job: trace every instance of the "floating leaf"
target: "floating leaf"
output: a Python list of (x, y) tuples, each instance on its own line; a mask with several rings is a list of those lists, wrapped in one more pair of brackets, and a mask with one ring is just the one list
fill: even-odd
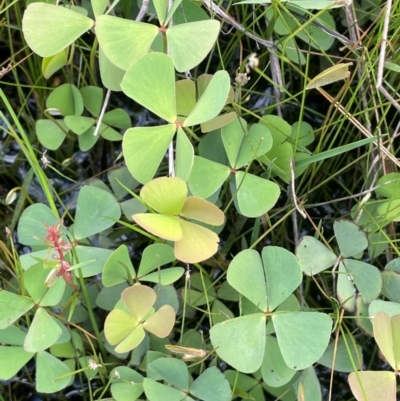
[(263, 313), (258, 313), (250, 315), (243, 316), (233, 319), (227, 320), (212, 327), (210, 331), (210, 335), (211, 341), (219, 357), (239, 371), (245, 373), (252, 373), (258, 370), (261, 366), (264, 356), (265, 346), (266, 324), (265, 325), (266, 318)]
[(315, 312), (301, 312), (276, 313), (272, 317), (278, 341), (284, 360), (289, 367), (296, 370), (301, 370), (310, 366), (318, 360), (323, 354), (328, 346), (332, 325), (332, 319), (326, 314)]
[(41, 2), (36, 2), (28, 5), (23, 17), (22, 28), (25, 39), (31, 49), (42, 57), (47, 57), (52, 56), (61, 51), (71, 44), (84, 33), (90, 29), (93, 25), (94, 21), (77, 12), (67, 8)]
[(353, 63), (340, 63), (333, 66), (327, 69), (315, 77), (307, 84), (306, 89), (316, 88), (330, 84), (336, 82), (340, 80), (347, 79), (350, 75), (349, 68)]

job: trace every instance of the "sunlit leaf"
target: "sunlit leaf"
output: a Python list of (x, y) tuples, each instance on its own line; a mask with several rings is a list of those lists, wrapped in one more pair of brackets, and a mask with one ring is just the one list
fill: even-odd
[(5, 290), (1, 290), (0, 293), (0, 329), (3, 329), (9, 326), (21, 316), (31, 309), (34, 305), (34, 301), (29, 298), (19, 296), (11, 292)]
[(93, 26), (94, 21), (77, 12), (61, 6), (57, 6), (41, 2), (36, 2), (28, 5), (23, 17), (22, 28), (25, 39), (31, 49), (42, 57), (48, 57), (54, 55), (67, 47)]
[(112, 345), (116, 345), (129, 335), (138, 325), (138, 321), (128, 314), (120, 309), (115, 309), (109, 313), (105, 321), (104, 329), (106, 340)]
[(220, 23), (216, 20), (207, 20), (175, 25), (167, 29), (166, 35), (171, 56), (175, 67), (178, 72), (184, 72), (196, 67), (205, 58), (212, 48), (218, 36), (220, 28)]
[(23, 347), (17, 346), (0, 346), (0, 380), (8, 380), (15, 376), (18, 372), (35, 354), (31, 352), (26, 352)]
[(178, 129), (176, 144), (175, 169), (176, 177), (180, 178), (186, 182), (189, 178), (191, 173), (194, 161), (194, 151), (193, 146), (180, 126)]
[(122, 340), (115, 348), (115, 352), (122, 354), (131, 350), (137, 347), (143, 340), (145, 336), (145, 333), (143, 328), (142, 325), (138, 325), (134, 330), (127, 335), (127, 337)]
[(143, 184), (149, 182), (154, 176), (160, 164), (163, 159), (175, 133), (176, 129), (175, 124), (168, 124), (170, 125), (151, 127), (139, 127), (128, 129), (124, 135), (122, 144), (125, 161), (129, 171), (136, 180)]
[[(170, 57), (162, 53), (151, 53), (142, 57), (135, 63), (131, 66), (125, 75), (121, 85), (123, 92), (140, 104), (160, 117), (171, 123), (175, 123), (177, 116), (176, 111), (175, 88), (175, 73), (173, 64)], [(117, 31), (118, 37), (122, 35)], [(125, 55), (123, 50), (121, 56)]]
[(126, 70), (137, 60), (148, 52), (152, 43), (158, 32), (157, 26), (150, 24), (130, 20), (108, 15), (101, 15), (96, 18), (96, 25), (95, 29), (98, 40), (102, 49), (109, 60), (119, 68)]

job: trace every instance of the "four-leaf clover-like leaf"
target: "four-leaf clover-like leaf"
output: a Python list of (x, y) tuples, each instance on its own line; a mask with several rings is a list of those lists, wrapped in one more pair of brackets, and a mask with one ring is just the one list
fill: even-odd
[(171, 305), (164, 305), (155, 312), (153, 307), (157, 297), (155, 292), (152, 288), (141, 285), (135, 285), (124, 290), (121, 295), (122, 301), (130, 313), (128, 313), (121, 309), (115, 308), (106, 318), (104, 330), (107, 341), (112, 345), (118, 344), (114, 350), (118, 353), (122, 353), (130, 351), (139, 345), (145, 337), (145, 330), (161, 338), (165, 338), (170, 334), (175, 322), (175, 312)]
[(195, 220), (210, 225), (219, 226), (224, 223), (224, 214), (217, 206), (201, 198), (193, 196), (187, 197), (187, 185), (182, 179), (175, 177), (162, 177), (153, 180), (143, 186), (140, 195), (147, 205), (159, 213), (140, 213), (132, 216), (134, 221), (149, 232), (163, 239), (175, 242), (174, 249), (175, 256), (178, 260), (188, 263), (196, 263), (207, 259), (217, 252), (219, 239), (217, 235), (211, 230), (187, 220)]

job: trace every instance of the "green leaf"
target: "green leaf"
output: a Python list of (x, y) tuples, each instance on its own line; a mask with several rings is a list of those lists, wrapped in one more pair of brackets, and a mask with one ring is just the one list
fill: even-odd
[(264, 125), (260, 124), (252, 124), (249, 130), (247, 135), (244, 136), (237, 159), (235, 168), (241, 168), (241, 167), (269, 151), (272, 146), (272, 137), (268, 129)]
[[(144, 56), (131, 66), (125, 75), (121, 85), (123, 92), (134, 100), (160, 117), (171, 123), (175, 122), (177, 118), (175, 94), (175, 73), (173, 64), (170, 57), (162, 53), (152, 53)], [(124, 51), (120, 54), (124, 57)], [(119, 37), (122, 34), (118, 32)], [(229, 82), (229, 75), (225, 72), (228, 77)]]
[(62, 279), (55, 282), (50, 288), (46, 286), (45, 281), (52, 269), (45, 269), (42, 263), (37, 263), (24, 272), (24, 284), (26, 289), (36, 304), (43, 306), (54, 306), (58, 304), (63, 295), (65, 287), (65, 281)]
[(154, 39), (158, 35), (158, 30), (157, 26), (150, 24), (129, 20), (107, 15), (101, 15), (96, 18), (96, 25), (95, 29), (97, 38), (102, 49), (109, 60), (118, 67), (123, 70), (127, 70), (131, 65), (141, 57), (147, 54)]
[(361, 294), (362, 298), (365, 303), (369, 303), (378, 298), (379, 294), (381, 293), (382, 287), (382, 277), (380, 271), (375, 267), (369, 264), (360, 261), (349, 259), (344, 259), (343, 263), (346, 268), (348, 273), (353, 280), (357, 288)]
[(345, 310), (352, 312), (354, 312), (356, 303), (356, 294), (357, 292), (353, 283), (352, 277), (347, 274), (347, 270), (342, 261), (339, 264), (339, 272), (337, 280), (337, 296), (339, 301)]
[(191, 111), (194, 107), (196, 103), (196, 89), (194, 81), (187, 79), (183, 79), (185, 80), (180, 80), (175, 83), (176, 93), (177, 114), (180, 116), (188, 116)]
[(265, 274), (260, 255), (256, 250), (243, 250), (236, 255), (230, 264), (227, 274), (227, 281), (233, 288), (248, 299), (262, 311), (267, 311), (268, 307), (266, 279)]
[(121, 283), (126, 282), (136, 277), (136, 274), (131, 261), (127, 246), (123, 244), (118, 247), (108, 258), (104, 266), (102, 274), (102, 282), (105, 287), (110, 287)]
[(101, 46), (99, 46), (99, 64), (101, 80), (102, 84), (108, 89), (114, 91), (122, 91), (120, 85), (125, 74), (125, 70), (119, 68), (108, 59), (103, 50)]
[(296, 372), (297, 371), (288, 367), (283, 358), (279, 345), (277, 341), (274, 337), (267, 335), (266, 338), (266, 344), (265, 346), (266, 350), (262, 364), (261, 369), (262, 378), (266, 384), (272, 387), (280, 387), (287, 383), (292, 379)]
[(207, 20), (187, 23), (173, 26), (167, 29), (166, 37), (167, 36), (169, 49), (175, 68), (179, 72), (185, 72), (195, 67), (202, 62), (212, 48), (218, 36), (220, 28), (220, 23), (215, 20)]
[(144, 378), (143, 383), (144, 390), (147, 397), (150, 401), (163, 401), (167, 400), (170, 401), (183, 401), (185, 398), (185, 392), (159, 383), (153, 380), (148, 378)]
[(261, 366), (263, 360), (265, 348), (266, 320), (264, 313), (257, 313), (250, 315), (244, 316), (228, 320), (213, 326), (210, 331), (210, 338), (218, 356), (237, 370), (244, 373), (252, 373), (258, 370)]
[(315, 312), (303, 312), (276, 313), (272, 317), (278, 341), (284, 360), (289, 367), (296, 370), (301, 370), (307, 368), (320, 359), (327, 347), (330, 337), (332, 325), (332, 319), (326, 314)]
[[(400, 273), (393, 271), (386, 271), (386, 270), (382, 272), (383, 285), (383, 289), (382, 293), (391, 301), (400, 303)], [(385, 268), (386, 269), (387, 265)]]
[(319, 359), (318, 363), (329, 368), (339, 372), (353, 372), (354, 368), (353, 361), (357, 369), (357, 370), (362, 369), (363, 363), (363, 358), (362, 349), (360, 345), (356, 343), (354, 337), (346, 333), (344, 336), (340, 336), (338, 341), (335, 340), (331, 341), (323, 356)]
[(31, 49), (42, 57), (46, 57), (54, 55), (64, 49), (71, 44), (84, 33), (90, 29), (93, 25), (94, 21), (75, 11), (63, 7), (41, 2), (36, 2), (28, 5), (23, 17), (22, 28), (25, 39)]
[(154, 7), (155, 7), (158, 19), (161, 26), (165, 25), (164, 24), (168, 6), (168, 0), (153, 0)]
[(14, 325), (12, 325), (0, 330), (0, 343), (11, 345), (22, 346), (24, 342), (26, 336), (26, 332)]
[(301, 267), (303, 271), (306, 275), (314, 275), (319, 273), (322, 271), (327, 269), (335, 264), (337, 257), (323, 244), (315, 238), (310, 236), (304, 236), (300, 241), (296, 247), (296, 256), (298, 259)]
[(175, 170), (176, 176), (180, 178), (185, 181), (188, 181), (192, 170), (194, 159), (194, 150), (192, 145), (180, 126), (178, 129), (176, 145)]
[(219, 237), (212, 231), (199, 225), (180, 219), (180, 225), (182, 229), (182, 239), (175, 242), (174, 251), (175, 257), (179, 260), (186, 263), (198, 263), (208, 259), (216, 253), (218, 249)]
[(44, 77), (44, 78), (49, 79), (52, 75), (63, 67), (67, 65), (68, 61), (68, 53), (67, 49), (65, 49), (56, 54), (52, 56), (43, 58), (42, 61), (42, 73)]
[(121, 211), (118, 203), (112, 195), (106, 191), (92, 186), (85, 186), (80, 190), (77, 202), (75, 221), (74, 232), (76, 238), (79, 239), (85, 238), (101, 232), (111, 227), (115, 224), (115, 220), (119, 219), (121, 215)]
[(400, 173), (394, 172), (383, 176), (378, 179), (377, 183), (377, 187), (375, 191), (378, 195), (389, 198), (393, 198), (400, 197)]
[[(280, 0), (280, 2), (285, 4), (298, 6), (304, 9), (314, 9), (321, 10), (327, 8), (331, 8), (344, 7), (347, 3), (343, 0)], [(236, 4), (261, 4), (265, 3), (265, 0), (247, 0), (235, 3)]]
[(66, 136), (66, 132), (68, 132), (68, 128), (63, 120), (57, 120), (57, 125), (54, 121), (50, 120), (38, 119), (35, 124), (36, 130), (36, 134), (40, 143), (46, 148), (50, 150), (56, 150), (60, 147), (64, 140)]
[(203, 123), (217, 116), (225, 105), (230, 89), (230, 79), (228, 73), (225, 71), (218, 71), (213, 77), (206, 89), (189, 115), (185, 120), (183, 126), (187, 127)]
[(300, 266), (294, 255), (290, 252), (283, 248), (274, 246), (268, 246), (263, 248), (262, 252), (262, 256), (266, 278), (268, 310), (272, 311), (288, 298), (300, 284), (302, 280), (302, 275)]
[(389, 317), (391, 317), (395, 315), (400, 314), (400, 304), (396, 302), (385, 301), (381, 300), (375, 300), (370, 303), (368, 310), (370, 318), (371, 317), (372, 317), (378, 313), (378, 312), (382, 312), (386, 313)]
[(80, 93), (81, 93), (85, 108), (95, 117), (100, 115), (103, 99), (103, 89), (99, 87), (93, 86), (87, 86), (80, 88)]
[[(171, 284), (177, 281), (184, 274), (185, 270), (181, 267), (171, 267), (163, 270), (154, 272), (146, 275), (140, 278), (141, 281), (147, 281), (160, 284), (164, 286)], [(174, 261), (176, 256), (173, 255)]]
[(232, 396), (231, 389), (229, 383), (225, 377), (217, 367), (213, 366), (207, 369), (194, 381), (190, 387), (190, 393), (202, 400), (207, 401), (230, 401)]
[(313, 367), (309, 367), (302, 371), (297, 379), (292, 385), (298, 395), (298, 399), (302, 398), (308, 401), (322, 401), (321, 386), (319, 380)]
[(23, 297), (7, 291), (3, 289), (0, 293), (0, 329), (3, 329), (9, 326), (21, 316), (30, 310), (34, 305), (34, 303), (31, 299)]
[(24, 348), (26, 351), (35, 353), (36, 352), (43, 351), (53, 345), (61, 335), (61, 329), (50, 315), (43, 308), (39, 308), (36, 312), (30, 327), (24, 343)]
[(141, 260), (138, 271), (138, 276), (140, 279), (147, 275), (147, 274), (160, 267), (175, 260), (173, 249), (170, 245), (164, 244), (152, 244), (147, 246), (143, 252)]
[(21, 368), (26, 365), (29, 360), (34, 356), (34, 353), (26, 352), (22, 347), (16, 346), (0, 346), (0, 380), (9, 380), (16, 375)]
[(78, 135), (80, 135), (84, 133), (95, 124), (95, 120), (92, 118), (83, 116), (79, 116), (71, 115), (72, 116), (67, 116), (63, 119), (67, 127), (74, 133)]
[[(357, 401), (396, 401), (396, 377), (393, 372), (383, 371), (360, 371), (356, 373), (350, 373), (348, 378), (350, 387)], [(367, 399), (363, 398), (365, 393)]]
[(148, 368), (152, 373), (157, 375), (161, 378), (175, 387), (186, 392), (189, 390), (189, 373), (185, 363), (179, 359), (165, 358), (160, 358), (155, 360), (148, 365)]
[(340, 251), (343, 257), (351, 257), (365, 250), (368, 246), (368, 240), (364, 232), (360, 228), (360, 227), (351, 221), (345, 220), (339, 220), (335, 221), (333, 227)]
[(221, 130), (221, 136), (223, 144), (229, 160), (229, 164), (234, 168), (240, 168), (241, 167), (236, 167), (236, 163), (240, 150), (243, 140), (247, 134), (247, 123), (244, 119), (236, 117), (230, 124), (224, 126)]
[(258, 217), (267, 213), (276, 203), (280, 194), (280, 189), (278, 185), (270, 181), (242, 171), (238, 171), (234, 176), (234, 182), (232, 176), (232, 193), (236, 195), (236, 199), (238, 210), (241, 214), (247, 217)]
[(175, 133), (176, 129), (174, 123), (169, 125), (153, 127), (140, 127), (128, 129), (124, 135), (122, 144), (125, 161), (128, 168), (133, 177), (142, 184), (149, 182), (154, 176), (161, 162), (162, 161)]
[(230, 168), (202, 157), (195, 156), (192, 172), (188, 182), (189, 188), (192, 194), (204, 198), (208, 198), (216, 192), (230, 175)]
[(79, 90), (75, 85), (66, 83), (58, 87), (50, 93), (46, 101), (47, 108), (59, 110), (63, 116), (75, 115), (79, 116), (83, 113), (84, 107), (82, 96)]
[(181, 211), (187, 197), (187, 185), (182, 179), (175, 177), (160, 177), (153, 180), (144, 185), (140, 192), (142, 199), (153, 209), (160, 213), (172, 215), (178, 215)]
[(286, 121), (280, 117), (275, 115), (268, 115), (260, 118), (260, 123), (266, 126), (269, 130), (272, 136), (274, 148), (277, 145), (281, 144), (287, 140), (291, 135), (292, 129), (290, 125)]
[[(74, 377), (67, 365), (50, 354), (44, 351), (40, 351), (37, 355), (36, 364), (36, 389), (38, 392), (50, 394), (56, 393), (69, 385)], [(62, 376), (66, 377), (59, 379)]]
[(296, 122), (292, 125), (291, 130), (291, 136), (297, 145), (297, 147), (301, 146), (305, 147), (309, 145), (314, 141), (315, 137), (314, 131), (312, 127), (309, 123), (302, 121), (300, 122)]

